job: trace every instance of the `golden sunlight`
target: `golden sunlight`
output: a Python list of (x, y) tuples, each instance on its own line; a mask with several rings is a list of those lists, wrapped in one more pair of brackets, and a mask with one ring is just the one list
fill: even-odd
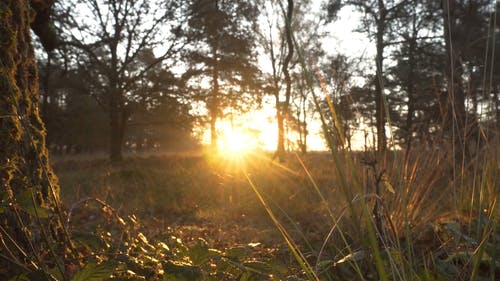
[[(270, 106), (264, 106), (262, 109), (233, 118), (233, 122), (226, 120), (219, 121), (217, 125), (219, 139), (218, 148), (224, 152), (248, 152), (252, 150), (274, 151), (276, 149), (278, 136), (277, 127), (275, 116), (275, 110)], [(324, 141), (320, 134), (321, 128), (319, 124), (313, 122), (308, 126), (309, 133), (307, 142), (309, 151), (323, 151), (326, 149)], [(292, 149), (297, 149), (298, 145), (298, 137), (296, 133), (288, 130), (287, 132), (286, 147)], [(209, 132), (207, 131), (205, 143), (209, 143)]]
[[(216, 125), (218, 138), (217, 148), (222, 155), (233, 157), (243, 155), (256, 150), (267, 151), (275, 151), (277, 144), (277, 128), (275, 116), (275, 110), (272, 104), (266, 102), (261, 109), (248, 113), (231, 115), (225, 119), (219, 119)], [(310, 134), (307, 141), (309, 150), (314, 151), (322, 151), (326, 149), (324, 142), (320, 135), (321, 128), (317, 122), (311, 122), (308, 129)], [(286, 144), (288, 148), (297, 149), (297, 135), (293, 132), (287, 131), (287, 137)], [(204, 126), (202, 134), (202, 143), (206, 145), (210, 144), (210, 130)]]
[(259, 148), (259, 144), (257, 140), (256, 136), (253, 136), (251, 131), (247, 129), (229, 124), (223, 121), (218, 131), (219, 137), (218, 147), (220, 152), (225, 155), (232, 156), (240, 156), (258, 148)]

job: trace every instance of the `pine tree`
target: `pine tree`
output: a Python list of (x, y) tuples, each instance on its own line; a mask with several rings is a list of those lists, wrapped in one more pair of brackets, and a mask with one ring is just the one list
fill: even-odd
[(394, 21), (401, 16), (401, 11), (409, 1), (381, 0), (330, 0), (327, 8), (332, 17), (343, 5), (349, 5), (354, 7), (365, 15), (359, 30), (366, 33), (374, 39), (376, 51), (374, 62), (375, 72), (374, 81), (375, 89), (374, 93), (376, 107), (375, 112), (377, 135), (377, 148), (379, 152), (384, 152), (387, 147), (386, 127), (387, 119), (387, 104), (385, 96), (385, 86), (386, 76), (384, 67), (385, 53), (386, 47), (393, 43), (394, 33)]
[(218, 119), (224, 117), (224, 110), (229, 109), (244, 110), (245, 105), (250, 105), (257, 97), (257, 77), (256, 56), (254, 52), (256, 23), (258, 10), (254, 1), (241, 0), (235, 1), (213, 0), (193, 0), (190, 4), (190, 14), (188, 35), (194, 43), (187, 55), (188, 61), (192, 68), (196, 69), (198, 78), (210, 80), (210, 90), (198, 88), (200, 93), (197, 97), (206, 104), (210, 126), (211, 138), (211, 145), (213, 149), (217, 149), (217, 128), (216, 124)]

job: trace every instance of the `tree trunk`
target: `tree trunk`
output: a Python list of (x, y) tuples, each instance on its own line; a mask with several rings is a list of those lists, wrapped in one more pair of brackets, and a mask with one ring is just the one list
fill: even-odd
[(415, 96), (414, 75), (416, 64), (415, 55), (416, 43), (418, 31), (416, 27), (416, 16), (414, 13), (412, 23), (412, 35), (409, 39), (408, 67), (409, 69), (406, 84), (407, 91), (408, 97), (408, 102), (407, 104), (408, 110), (406, 118), (406, 128), (407, 132), (406, 139), (406, 148), (405, 159), (407, 159), (409, 155), (411, 149), (413, 137), (413, 117), (415, 109)]
[(300, 120), (300, 115), (298, 119), (299, 125), (300, 145), (300, 149), (302, 154), (306, 154), (307, 152), (307, 138), (308, 134), (307, 117), (307, 110), (306, 106), (307, 104), (307, 100), (306, 95), (302, 87), (301, 88), (301, 109), (303, 114), (302, 116), (302, 120)]
[(385, 128), (386, 119), (385, 108), (385, 102), (383, 94), (384, 90), (383, 77), (383, 54), (385, 45), (383, 36), (385, 32), (386, 16), (387, 12), (383, 0), (378, 0), (379, 8), (379, 17), (377, 21), (376, 46), (376, 66), (375, 87), (376, 117), (377, 139), (377, 148), (379, 152), (384, 152), (387, 147), (387, 142)]
[(51, 65), (52, 51), (48, 51), (46, 52), (47, 56), (47, 61), (45, 67), (45, 74), (40, 84), (43, 89), (41, 115), (45, 124), (49, 123), (51, 121), (47, 121), (51, 118), (49, 116), (50, 112), (49, 103), (53, 103), (53, 99), (51, 96), (50, 91), (51, 69), (52, 69)]
[(453, 140), (455, 159), (456, 164), (463, 164), (464, 159), (465, 137), (466, 131), (465, 133), (466, 124), (465, 95), (460, 81), (463, 73), (459, 56), (455, 50), (458, 46), (458, 44), (454, 44), (453, 36), (457, 34), (455, 15), (455, 0), (451, 0), (449, 1), (443, 1), (443, 15), (444, 33), (447, 56), (447, 63), (446, 68), (448, 96), (448, 106), (446, 114), (446, 123), (445, 128), (451, 132)]
[(115, 32), (115, 40), (110, 40), (109, 47), (111, 55), (111, 64), (109, 67), (110, 76), (109, 77), (109, 109), (110, 135), (109, 144), (110, 160), (113, 162), (119, 162), (123, 160), (122, 150), (124, 129), (123, 125), (124, 123), (122, 119), (124, 110), (123, 97), (118, 82), (118, 57), (117, 53), (118, 37), (119, 32)]
[(278, 139), (276, 155), (279, 161), (282, 161), (285, 153), (285, 147), (284, 142), (285, 142), (284, 121), (284, 117), (283, 106), (280, 102), (278, 93), (275, 94), (276, 104), (277, 123), (278, 129)]
[(216, 124), (220, 109), (219, 108), (219, 95), (218, 97), (219, 91), (219, 79), (218, 60), (217, 47), (215, 46), (212, 51), (213, 59), (214, 64), (212, 70), (212, 89), (211, 98), (208, 106), (210, 117), (210, 123), (211, 143), (211, 147), (213, 151), (217, 151), (218, 145), (218, 137), (216, 128)]
[(113, 162), (118, 162), (122, 160), (123, 160), (122, 150), (121, 148), (122, 144), (122, 140), (120, 136), (121, 132), (120, 133), (121, 130), (119, 126), (118, 113), (117, 115), (115, 111), (110, 114), (110, 151), (109, 149), (110, 155), (110, 160)]
[[(27, 0), (1, 0), (0, 5), (0, 73), (0, 179), (2, 188), (0, 192), (4, 207), (0, 212), (1, 237), (4, 244), (0, 249), (0, 254), (9, 258), (0, 260), (0, 268), (6, 269), (0, 273), (0, 280), (9, 279), (1, 274), (14, 274), (18, 267), (13, 267), (7, 260), (26, 262), (31, 269), (33, 264), (54, 262), (51, 256), (41, 254), (47, 252), (49, 242), (54, 249), (54, 245), (61, 245), (61, 212), (58, 208), (60, 200), (57, 180), (49, 164), (48, 154), (45, 144), (45, 130), (39, 114), (38, 99), (38, 74), (30, 34), (30, 22), (32, 10)], [(36, 214), (47, 213), (47, 219), (35, 219)], [(11, 236), (20, 248), (14, 245), (7, 235)], [(50, 8), (50, 0), (45, 3)], [(45, 1), (38, 1), (39, 6)]]
[(217, 117), (216, 114), (212, 113), (210, 115), (210, 125), (211, 143), (211, 147), (213, 151), (216, 151), (217, 149), (218, 138), (217, 134), (216, 125), (216, 121)]
[(300, 94), (300, 97), (297, 116), (298, 127), (299, 139), (299, 148), (302, 154), (307, 154), (307, 137), (308, 133), (307, 128), (307, 98), (306, 93), (304, 89), (303, 80), (299, 80), (298, 86), (298, 90)]
[(293, 56), (294, 49), (292, 37), (291, 23), (293, 14), (294, 4), (293, 0), (288, 0), (287, 12), (285, 16), (285, 33), (287, 44), (288, 51), (283, 63), (283, 72), (285, 80), (285, 100), (282, 104), (279, 100), (279, 95), (276, 96), (277, 100), (277, 105), (278, 137), (278, 145), (276, 155), (280, 161), (283, 160), (285, 152), (285, 139), (284, 122), (285, 118), (289, 112), (289, 107), (291, 95), (291, 79), (288, 67), (291, 60)]
[(110, 160), (113, 162), (119, 162), (123, 160), (123, 149), (125, 133), (127, 120), (129, 116), (124, 110), (119, 109), (123, 107), (118, 106), (118, 107), (114, 109), (110, 115)]
[(347, 122), (344, 126), (344, 136), (346, 140), (347, 146), (347, 151), (352, 151), (352, 135), (350, 130), (349, 125)]
[(500, 98), (499, 91), (497, 86), (496, 86), (493, 88), (494, 92), (494, 102), (496, 119), (496, 127), (499, 131), (500, 129)]
[(110, 141), (109, 145), (110, 159), (113, 162), (118, 162), (123, 160), (122, 150), (123, 140), (123, 133), (121, 116), (119, 103), (118, 98), (117, 90), (111, 86), (109, 101), (109, 107)]

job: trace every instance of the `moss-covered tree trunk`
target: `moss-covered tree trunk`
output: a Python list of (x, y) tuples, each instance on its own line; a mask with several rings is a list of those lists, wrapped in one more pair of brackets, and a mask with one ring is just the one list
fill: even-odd
[[(60, 245), (59, 229), (62, 225), (57, 207), (59, 201), (57, 180), (50, 167), (45, 142), (45, 130), (39, 114), (38, 97), (38, 74), (30, 34), (30, 24), (36, 24), (32, 30), (45, 30), (39, 17), (35, 17), (34, 10), (40, 11), (40, 16), (50, 9), (50, 0), (0, 0), (0, 186), (1, 205), (0, 210), (0, 254), (0, 279), (14, 273), (18, 269), (11, 264), (25, 264), (27, 268), (35, 269), (41, 264), (54, 260)], [(44, 38), (42, 42), (46, 46)], [(51, 245), (51, 251), (47, 245)]]

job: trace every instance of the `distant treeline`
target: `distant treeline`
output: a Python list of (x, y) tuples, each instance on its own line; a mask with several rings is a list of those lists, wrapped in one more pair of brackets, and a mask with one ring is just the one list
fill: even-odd
[[(40, 46), (38, 54), (40, 69), (41, 111), (48, 130), (47, 140), (51, 150), (61, 153), (108, 150), (111, 159), (121, 160), (122, 148), (136, 150), (156, 148), (175, 150), (193, 148), (200, 141), (193, 136), (193, 128), (204, 126), (210, 129), (212, 146), (216, 147), (218, 134), (217, 122), (231, 114), (245, 113), (259, 107), (265, 95), (274, 100), (278, 135), (277, 150), (284, 150), (284, 142), (293, 143), (295, 148), (306, 152), (310, 123), (322, 120), (324, 137), (331, 149), (349, 148), (356, 131), (364, 128), (366, 142), (381, 152), (394, 146), (409, 150), (415, 145), (435, 146), (452, 144), (457, 148), (466, 148), (468, 140), (476, 142), (487, 138), (486, 131), (494, 132), (500, 125), (500, 71), (497, 3), (493, 0), (451, 1), (419, 0), (403, 1), (329, 0), (321, 6), (319, 15), (311, 15), (311, 1), (288, 1), (285, 7), (275, 1), (211, 1), (207, 0), (175, 1), (116, 1), (60, 1), (53, 6), (51, 30), (56, 34), (57, 44)], [(334, 22), (340, 13), (355, 9), (360, 20), (357, 31), (370, 39), (375, 56), (367, 57), (328, 51), (323, 43), (328, 31), (328, 22)], [(291, 134), (298, 137), (290, 142)]]

